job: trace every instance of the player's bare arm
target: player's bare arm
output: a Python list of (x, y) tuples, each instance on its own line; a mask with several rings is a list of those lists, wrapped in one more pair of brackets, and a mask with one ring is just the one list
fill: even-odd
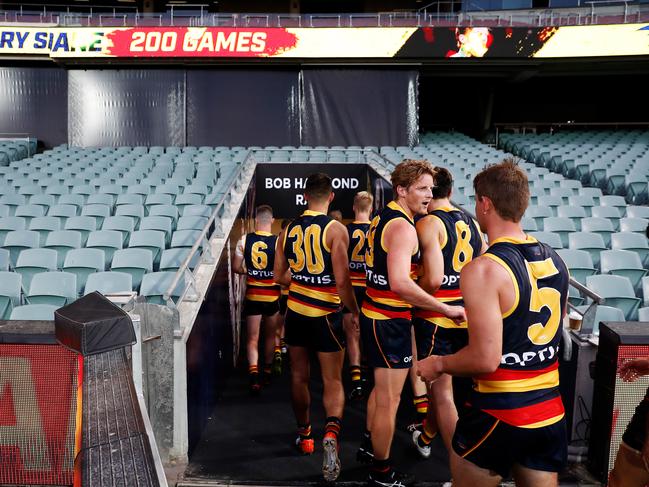
[(444, 272), (444, 262), (440, 242), (440, 232), (443, 231), (442, 224), (436, 216), (428, 215), (417, 222), (416, 226), (417, 236), (419, 240), (422, 256), (423, 275), (418, 280), (419, 285), (426, 291), (431, 294), (438, 290), (442, 283)]
[(244, 257), (245, 235), (237, 242), (236, 246), (233, 260), (232, 265), (234, 272), (240, 274), (246, 274), (244, 263)]
[(465, 316), (463, 307), (449, 306), (434, 298), (414, 282), (410, 276), (411, 255), (416, 251), (418, 244), (416, 231), (411, 224), (402, 219), (395, 219), (384, 231), (384, 243), (387, 254), (387, 260), (390, 289), (395, 292), (405, 301), (416, 307), (439, 312), (457, 321), (464, 321)]
[(359, 310), (351, 283), (349, 272), (348, 250), (349, 244), (349, 236), (347, 230), (341, 223), (335, 221), (327, 228), (326, 243), (331, 250), (332, 265), (338, 293), (343, 303), (353, 315), (359, 315)]
[(291, 276), (288, 264), (284, 251), (284, 243), (286, 236), (286, 230), (283, 230), (280, 234), (277, 240), (276, 252), (275, 256), (273, 274), (274, 274), (273, 281), (283, 286), (289, 286), (291, 282)]
[(419, 373), (427, 381), (434, 380), (443, 373), (458, 376), (474, 376), (495, 371), (500, 364), (502, 353), (502, 309), (509, 309), (514, 302), (514, 288), (510, 277), (500, 265), (486, 258), (477, 258), (465, 266), (462, 271), (460, 282), (468, 323), (468, 345), (455, 354), (446, 356), (432, 356), (419, 363)]

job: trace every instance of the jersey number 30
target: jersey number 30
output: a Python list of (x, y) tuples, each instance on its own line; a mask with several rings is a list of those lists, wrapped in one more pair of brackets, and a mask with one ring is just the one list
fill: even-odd
[(304, 268), (306, 263), (307, 272), (315, 275), (323, 272), (325, 265), (321, 244), (322, 238), (322, 230), (320, 226), (312, 224), (303, 231), (300, 226), (295, 226), (289, 231), (288, 238), (293, 239), (292, 248), (295, 259), (288, 258), (289, 264), (293, 272), (301, 272)]

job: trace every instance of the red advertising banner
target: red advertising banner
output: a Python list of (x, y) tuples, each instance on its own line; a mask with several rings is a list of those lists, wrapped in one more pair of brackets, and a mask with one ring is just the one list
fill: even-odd
[(58, 345), (38, 345), (4, 344), (0, 346), (0, 484), (25, 485), (72, 485), (74, 460), (76, 452), (77, 430), (80, 426), (77, 422), (78, 390), (80, 363), (80, 356)]

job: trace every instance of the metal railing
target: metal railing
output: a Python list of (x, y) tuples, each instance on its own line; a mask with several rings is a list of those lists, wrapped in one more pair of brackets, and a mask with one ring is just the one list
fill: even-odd
[(496, 10), (487, 11), (477, 8), (457, 12), (454, 1), (431, 2), (427, 7), (436, 6), (435, 12), (425, 8), (419, 10), (390, 12), (338, 14), (236, 13), (210, 13), (205, 5), (173, 5), (168, 12), (151, 14), (141, 12), (135, 8), (109, 8), (89, 5), (33, 4), (20, 4), (16, 9), (0, 10), (0, 18), (3, 22), (32, 23), (44, 23), (62, 26), (91, 26), (96, 27), (125, 26), (159, 26), (264, 28), (319, 27), (413, 27), (473, 25), (496, 26), (551, 26), (605, 24), (616, 23), (649, 22), (649, 5), (634, 3), (628, 0), (596, 0), (588, 1), (576, 0), (576, 5), (571, 7), (536, 9)]
[[(196, 287), (195, 271), (199, 268), (202, 263), (211, 264), (215, 263), (215, 256), (211, 255), (210, 239), (215, 236), (221, 238), (225, 236), (219, 218), (225, 215), (225, 204), (230, 202), (231, 197), (230, 193), (241, 181), (241, 176), (250, 163), (253, 168), (256, 162), (250, 150), (245, 158), (231, 175), (224, 185), (224, 193), (217, 203), (208, 220), (184, 261), (178, 269), (170, 285), (163, 295), (164, 302), (171, 307), (178, 307), (184, 300), (193, 301), (200, 299)], [(201, 245), (203, 248), (199, 262), (193, 271), (188, 267)], [(183, 277), (186, 285), (175, 303), (172, 299), (173, 294)], [(212, 224), (214, 224), (214, 230), (209, 234)]]

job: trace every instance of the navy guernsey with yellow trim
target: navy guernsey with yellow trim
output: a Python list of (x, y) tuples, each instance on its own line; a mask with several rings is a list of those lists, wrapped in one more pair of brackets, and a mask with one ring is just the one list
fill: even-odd
[[(398, 219), (403, 219), (414, 227), (414, 221), (395, 201), (391, 201), (371, 222), (367, 237), (367, 248), (365, 261), (366, 267), (366, 298), (362, 305), (362, 314), (371, 319), (382, 320), (400, 318), (412, 320), (412, 305), (406, 302), (396, 293), (390, 290), (387, 260), (387, 252), (384, 245), (384, 233), (388, 226)], [(418, 246), (411, 258), (411, 278), (415, 278), (420, 255)]]
[(251, 301), (270, 302), (276, 301), (280, 296), (280, 287), (273, 281), (273, 271), (277, 236), (267, 232), (258, 231), (246, 235), (244, 245), (244, 257), (247, 275), (246, 280), (246, 299)]
[(348, 254), (351, 285), (357, 287), (366, 287), (366, 275), (365, 258), (367, 234), (370, 226), (370, 222), (363, 222), (355, 221), (347, 225), (347, 229), (349, 237), (349, 247)]
[(321, 317), (341, 309), (341, 301), (337, 291), (331, 256), (331, 250), (326, 243), (326, 232), (334, 220), (323, 213), (307, 210), (286, 228), (283, 247), (291, 272), (291, 280), (287, 304), (288, 308), (297, 313), (311, 317)]
[(558, 356), (562, 330), (562, 312), (565, 308), (568, 293), (569, 273), (563, 261), (550, 246), (527, 236), (526, 240), (503, 238), (495, 240), (484, 255), (504, 267), (512, 279), (516, 293), (515, 303), (503, 316), (503, 335), (501, 363), (495, 372), (475, 377), (471, 403), (485, 412), (511, 425), (526, 428), (538, 428), (556, 423), (564, 417), (564, 409), (559, 390)]
[[(463, 267), (474, 258), (480, 255), (482, 248), (482, 236), (477, 224), (461, 210), (451, 207), (443, 207), (435, 210), (423, 218), (436, 218), (442, 223), (444, 230), (443, 240), (440, 244), (444, 262), (444, 275), (441, 286), (433, 295), (438, 301), (455, 306), (463, 306), (463, 301), (460, 289), (460, 273)], [(437, 311), (415, 309), (414, 316), (425, 320), (444, 328), (467, 328), (466, 322), (458, 324)]]

